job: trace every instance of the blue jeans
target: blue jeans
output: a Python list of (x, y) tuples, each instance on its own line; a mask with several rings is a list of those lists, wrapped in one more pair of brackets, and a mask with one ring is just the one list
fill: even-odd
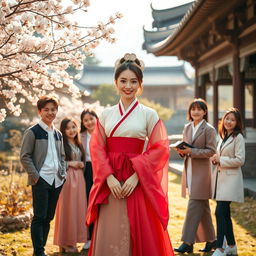
[(31, 235), (34, 251), (34, 255), (39, 256), (44, 254), (44, 247), (46, 244), (47, 239), (50, 227), (50, 223), (54, 216), (57, 203), (58, 199), (62, 186), (55, 188), (55, 181), (52, 186), (48, 184), (44, 179), (40, 177), (37, 183), (32, 186), (33, 206), (33, 211), (34, 213), (31, 225)]

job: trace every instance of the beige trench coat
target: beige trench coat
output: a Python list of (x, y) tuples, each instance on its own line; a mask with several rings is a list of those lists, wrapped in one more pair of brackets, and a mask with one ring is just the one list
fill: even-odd
[(182, 196), (186, 198), (187, 182), (187, 161), (188, 157), (192, 157), (192, 179), (190, 199), (202, 200), (206, 200), (212, 198), (212, 189), (211, 178), (212, 178), (210, 157), (214, 155), (216, 151), (216, 133), (215, 128), (205, 121), (204, 121), (198, 129), (192, 141), (192, 123), (186, 124), (184, 128), (183, 135), (183, 140), (193, 146), (192, 151), (190, 156), (185, 156), (184, 170), (182, 174)]
[[(244, 163), (245, 159), (245, 144), (243, 136), (239, 133), (236, 137), (230, 136), (220, 150), (220, 145), (221, 147), (222, 140), (218, 143), (218, 147), (217, 151), (220, 155), (220, 163), (215, 168), (213, 174), (213, 187), (212, 185), (213, 197), (216, 187), (216, 200), (221, 201), (227, 201), (244, 202), (243, 176), (242, 175), (241, 167)], [(218, 177), (216, 181), (216, 179), (218, 172)]]

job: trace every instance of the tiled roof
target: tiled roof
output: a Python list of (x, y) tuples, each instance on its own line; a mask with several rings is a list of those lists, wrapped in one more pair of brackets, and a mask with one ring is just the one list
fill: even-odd
[[(193, 84), (193, 80), (192, 80), (187, 76), (183, 65), (172, 67), (146, 67), (144, 71), (144, 75), (143, 84), (145, 87), (158, 86), (168, 86), (175, 87), (191, 85)], [(80, 80), (75, 82), (75, 83), (81, 90), (90, 87), (97, 86), (103, 84), (113, 84), (114, 79), (113, 75), (115, 70), (111, 67), (91, 66), (86, 66), (84, 69), (83, 74)]]
[(145, 43), (159, 42), (160, 41), (164, 39), (174, 32), (178, 25), (178, 23), (167, 28), (159, 30), (146, 30), (144, 27), (144, 33)]
[(224, 15), (230, 9), (239, 7), (240, 0), (225, 1), (221, 0), (196, 0), (191, 7), (184, 16), (180, 22), (176, 30), (163, 40), (155, 43), (148, 44), (146, 48), (147, 52), (153, 53), (157, 56), (173, 56), (177, 55), (177, 48), (185, 44), (188, 45), (198, 36), (198, 33), (208, 30), (211, 25), (211, 21), (213, 21), (217, 16), (215, 15)]
[(153, 26), (154, 28), (154, 24), (160, 24), (167, 21), (176, 20), (177, 18), (180, 20), (188, 10), (190, 8), (193, 1), (193, 0), (191, 2), (181, 5), (170, 8), (164, 9), (155, 9), (151, 3), (152, 15), (152, 16), (154, 20)]
[(156, 52), (161, 49), (165, 47), (165, 45), (166, 45), (175, 38), (175, 37), (185, 26), (197, 10), (204, 1), (205, 0), (195, 0), (189, 9), (185, 14), (181, 20), (175, 31), (171, 34), (164, 40), (163, 41), (151, 46), (151, 47), (147, 49), (148, 52), (152, 52), (152, 53)]
[(167, 9), (159, 10), (153, 9), (152, 5), (151, 4), (152, 11), (152, 15), (154, 19), (152, 26), (157, 28), (158, 29), (147, 30), (143, 27), (144, 33), (144, 37), (145, 41), (143, 44), (143, 49), (147, 50), (149, 52), (153, 52), (153, 50), (151, 49), (157, 48), (159, 43), (163, 43), (164, 42), (166, 38), (170, 38), (172, 34), (176, 33), (176, 32), (180, 25), (180, 23), (182, 19), (185, 14), (190, 8), (192, 6), (192, 2), (186, 4)]

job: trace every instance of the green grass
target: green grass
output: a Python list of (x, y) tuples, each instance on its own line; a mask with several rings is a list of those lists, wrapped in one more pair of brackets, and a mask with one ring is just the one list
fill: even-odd
[[(239, 256), (247, 256), (256, 255), (256, 224), (255, 220), (256, 208), (256, 201), (247, 197), (245, 204), (232, 204), (232, 211), (234, 230), (238, 248)], [(173, 247), (176, 247), (180, 245), (180, 240), (182, 228), (186, 211), (187, 199), (181, 198), (180, 194), (180, 177), (171, 173), (169, 175), (169, 199), (170, 219), (168, 228)], [(18, 232), (2, 234), (0, 234), (0, 256), (14, 255), (23, 256), (32, 255), (32, 248), (29, 229)], [(59, 247), (52, 245), (53, 237), (53, 227), (54, 223), (52, 223), (52, 228), (51, 228), (46, 248), (46, 252), (51, 256), (80, 255), (86, 256), (86, 252), (69, 254), (57, 253)], [(186, 254), (192, 256), (200, 256), (198, 255), (210, 256), (212, 253), (199, 253), (198, 249), (205, 247), (203, 243), (195, 245), (194, 253)], [(215, 218), (214, 213), (216, 202), (212, 201), (210, 202), (213, 220), (215, 225)], [(83, 244), (79, 244), (80, 250)]]
[[(256, 255), (256, 224), (255, 220), (256, 210), (256, 201), (250, 198), (246, 198), (244, 204), (234, 203), (231, 204), (232, 212), (232, 216), (234, 232), (238, 248), (239, 256), (247, 256)], [(181, 242), (180, 240), (182, 228), (186, 212), (186, 208), (188, 200), (181, 197), (180, 177), (175, 174), (170, 173), (169, 178), (169, 203), (170, 219), (169, 223), (168, 228), (172, 243), (173, 247), (178, 247)], [(204, 247), (204, 243), (199, 243), (194, 245), (194, 253), (188, 255), (193, 256), (202, 255), (207, 256), (212, 254), (208, 253), (203, 254), (198, 252), (199, 249)], [(211, 200), (210, 201), (211, 210), (214, 224), (216, 228), (215, 222), (215, 218), (214, 213), (216, 205), (215, 201)]]

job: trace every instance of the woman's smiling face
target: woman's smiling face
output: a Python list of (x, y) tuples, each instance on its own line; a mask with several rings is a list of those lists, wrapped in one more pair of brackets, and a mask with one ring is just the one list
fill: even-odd
[(115, 82), (117, 90), (118, 90), (119, 94), (123, 100), (129, 101), (134, 99), (136, 95), (138, 90), (141, 86), (140, 82), (139, 81), (134, 72), (128, 69), (127, 69), (120, 74), (118, 78)]
[(225, 117), (224, 122), (224, 128), (227, 130), (228, 134), (232, 133), (237, 124), (236, 118), (234, 114), (232, 113), (230, 113)]

